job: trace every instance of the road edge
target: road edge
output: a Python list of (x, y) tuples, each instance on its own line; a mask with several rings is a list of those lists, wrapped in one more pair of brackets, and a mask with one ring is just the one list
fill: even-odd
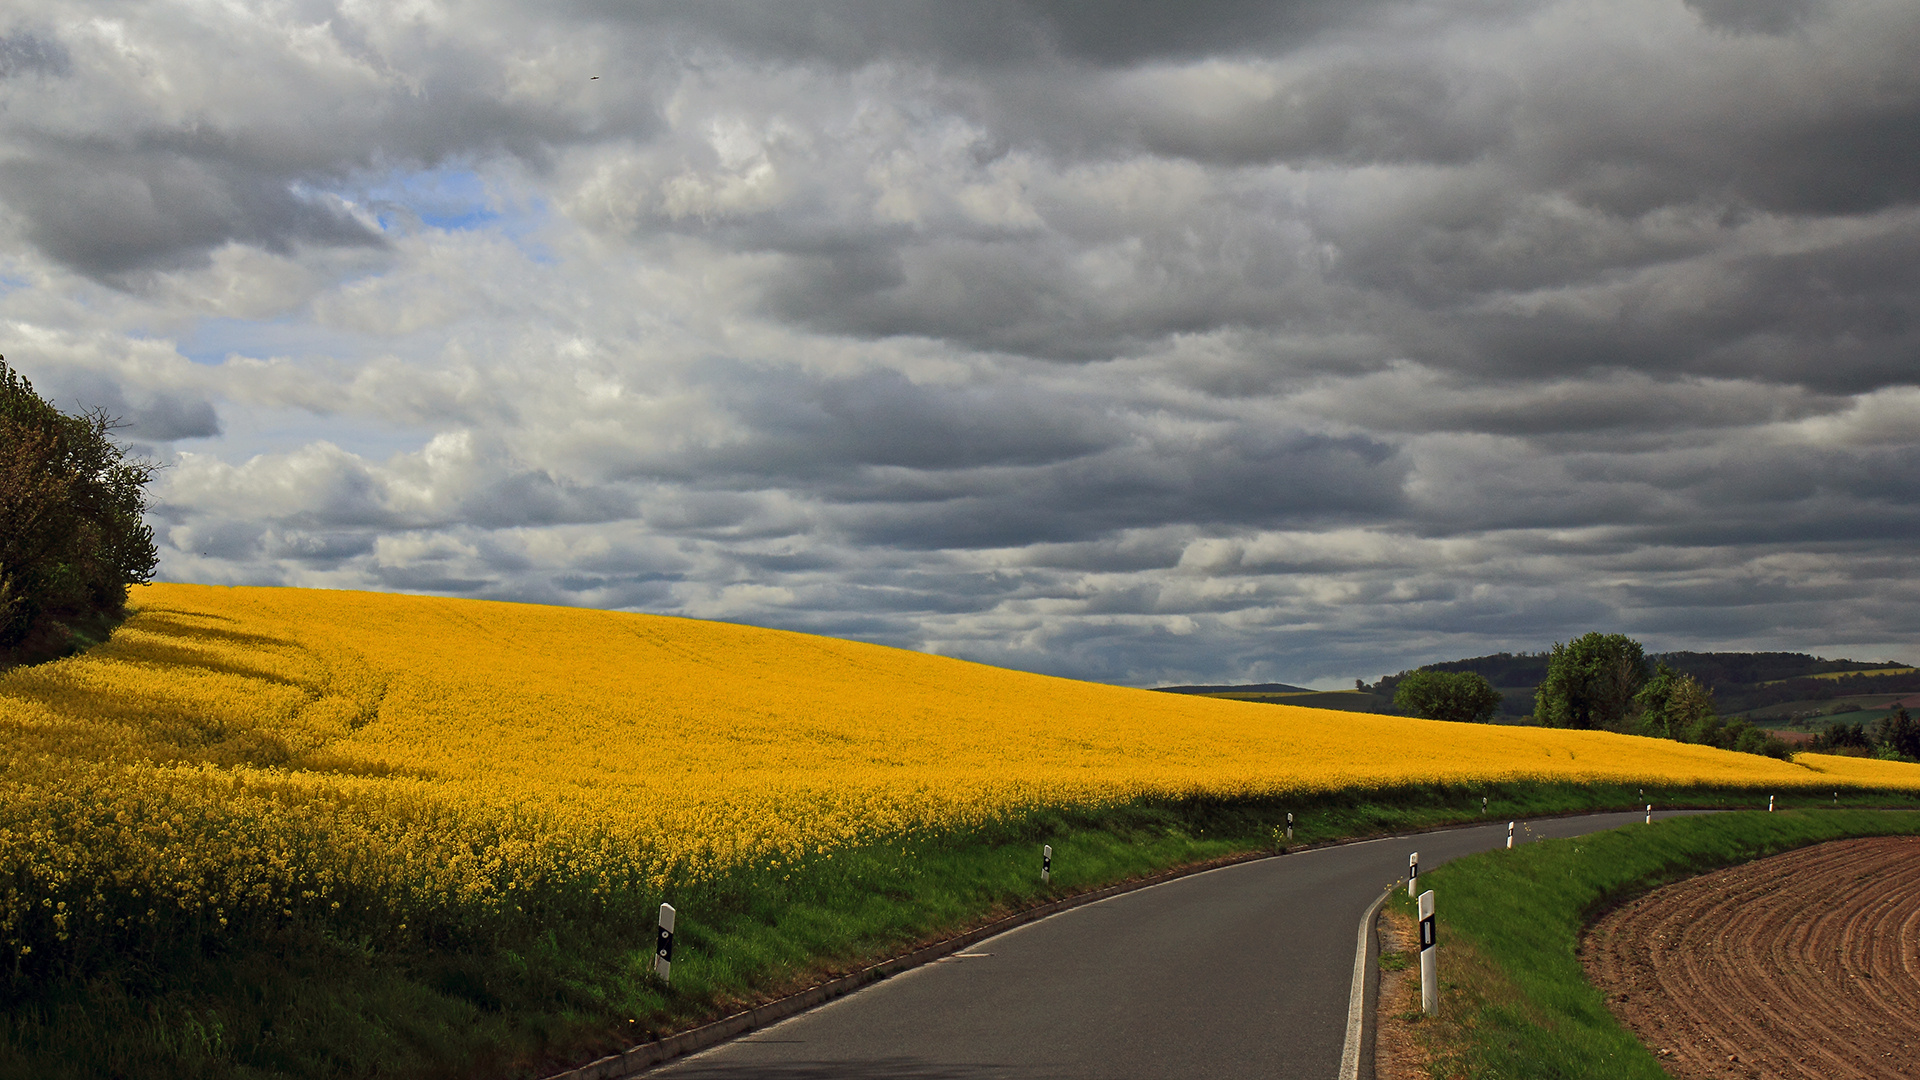
[[(914, 969), (990, 938), (1069, 909), (1225, 867), (1282, 856), (1290, 852), (1254, 850), (1169, 870), (1144, 878), (1107, 886), (1030, 908), (853, 973), (678, 1034), (640, 1044), (573, 1069), (548, 1076), (544, 1080), (628, 1080), (657, 1065), (708, 1048), (748, 1032), (763, 1028), (841, 997), (893, 975)], [(1323, 845), (1291, 849), (1293, 854)]]
[(1351, 979), (1347, 1026), (1338, 1080), (1361, 1080), (1366, 1023), (1371, 1011), (1368, 1007), (1369, 988), (1373, 985), (1371, 961), (1375, 942), (1374, 926), (1382, 907), (1397, 885), (1387, 887), (1369, 906), (1360, 919), (1354, 965)]
[[(1496, 824), (1496, 817), (1399, 830), (1372, 837), (1349, 837), (1273, 850), (1253, 850), (1168, 870), (1147, 877), (1104, 887), (1030, 908), (852, 973), (677, 1034), (639, 1044), (571, 1069), (546, 1076), (542, 1080), (630, 1080), (651, 1068), (776, 1023), (895, 975), (930, 963), (986, 939), (1070, 909), (1224, 867), (1310, 851)], [(1362, 922), (1362, 940), (1354, 985), (1360, 987), (1362, 1019), (1355, 1022), (1351, 990), (1348, 1029), (1339, 1080), (1371, 1080), (1371, 1059), (1356, 1045), (1356, 1028), (1364, 1035), (1365, 1018), (1367, 930), (1393, 887), (1377, 898)], [(1522, 820), (1545, 820), (1632, 811), (1581, 810), (1562, 813), (1531, 815)], [(1349, 1052), (1357, 1061), (1355, 1074), (1345, 1070)]]

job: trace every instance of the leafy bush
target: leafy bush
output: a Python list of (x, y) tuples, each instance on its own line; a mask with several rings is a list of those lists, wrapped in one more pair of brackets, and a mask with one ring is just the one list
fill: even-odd
[(1716, 712), (1711, 694), (1693, 675), (1677, 673), (1662, 662), (1635, 697), (1635, 703), (1641, 710), (1641, 725), (1645, 734), (1685, 741), (1688, 733), (1698, 727)]
[(129, 585), (149, 581), (158, 561), (152, 531), (142, 520), (147, 504), (144, 489), (156, 466), (129, 458), (108, 437), (115, 423), (101, 412), (67, 416), (44, 400), (0, 358), (0, 663), (64, 642), (63, 625), (122, 612)]
[(1394, 692), (1394, 705), (1424, 719), (1458, 722), (1487, 722), (1491, 720), (1503, 696), (1479, 673), (1421, 670), (1403, 676)]

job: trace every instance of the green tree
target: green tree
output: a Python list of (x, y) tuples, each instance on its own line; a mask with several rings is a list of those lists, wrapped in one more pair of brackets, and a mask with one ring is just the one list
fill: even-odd
[(1635, 696), (1634, 701), (1641, 711), (1641, 731), (1648, 735), (1683, 741), (1695, 741), (1689, 737), (1717, 712), (1710, 691), (1691, 675), (1678, 673), (1660, 663), (1653, 676), (1647, 680)]
[(1425, 719), (1459, 722), (1489, 722), (1503, 698), (1482, 675), (1471, 672), (1451, 672), (1420, 670), (1403, 676), (1393, 696), (1394, 705)]
[(64, 642), (68, 625), (121, 614), (129, 585), (149, 581), (158, 561), (152, 531), (144, 522), (145, 488), (156, 466), (129, 458), (109, 437), (115, 423), (101, 412), (66, 415), (46, 401), (0, 357), (0, 661)]
[(1872, 744), (1862, 724), (1857, 723), (1850, 725), (1838, 722), (1829, 722), (1824, 731), (1813, 740), (1812, 748), (1816, 750), (1833, 751), (1849, 749), (1866, 750), (1871, 748)]
[(1872, 739), (1877, 748), (1904, 760), (1920, 760), (1920, 724), (1916, 724), (1904, 707), (1899, 707), (1896, 712), (1891, 712), (1876, 723)]
[(1635, 696), (1647, 680), (1646, 661), (1642, 644), (1624, 635), (1591, 632), (1564, 644), (1556, 643), (1549, 658), (1547, 674), (1536, 693), (1535, 717), (1544, 726), (1584, 729), (1625, 730)]

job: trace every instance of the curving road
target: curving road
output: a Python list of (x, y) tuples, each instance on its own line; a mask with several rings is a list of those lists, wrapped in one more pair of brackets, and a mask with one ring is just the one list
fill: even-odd
[[(1502, 823), (1376, 840), (1229, 866), (1060, 912), (796, 1017), (646, 1073), (650, 1077), (787, 1080), (1116, 1080), (1288, 1078), (1334, 1079), (1342, 1070), (1360, 920), (1387, 887), (1404, 879), (1408, 852), (1419, 850), (1423, 871), (1457, 856), (1501, 846), (1507, 831)], [(1639, 812), (1528, 821), (1519, 839), (1580, 835), (1644, 820)], [(1371, 1049), (1358, 1055), (1359, 1077), (1371, 1076)]]

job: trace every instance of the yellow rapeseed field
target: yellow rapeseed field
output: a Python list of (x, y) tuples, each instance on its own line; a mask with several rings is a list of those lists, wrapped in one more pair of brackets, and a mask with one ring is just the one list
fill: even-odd
[(1015, 672), (896, 649), (729, 624), (591, 610), (349, 592), (157, 584), (133, 590), (134, 617), (90, 654), (0, 676), (0, 733), (8, 761), (0, 786), (0, 933), (17, 956), (75, 947), (77, 924), (99, 948), (159, 930), (207, 932), (316, 912), (366, 937), (470, 937), (546, 909), (590, 914), (610, 898), (823, 860), (851, 846), (976, 825), (1039, 807), (1099, 805), (1143, 797), (1296, 795), (1409, 783), (1549, 780), (1769, 787), (1920, 786), (1920, 766), (1803, 756), (1799, 764), (1611, 734), (1464, 725), (1152, 693)]

